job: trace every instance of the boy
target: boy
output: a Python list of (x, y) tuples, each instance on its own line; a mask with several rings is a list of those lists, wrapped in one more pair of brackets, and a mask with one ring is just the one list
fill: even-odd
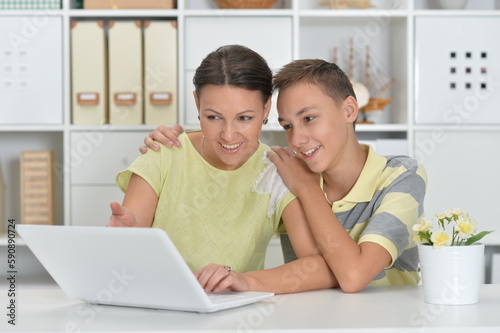
[[(426, 174), (424, 168), (415, 160), (406, 156), (384, 157), (376, 154), (371, 148), (358, 144), (353, 125), (359, 112), (350, 80), (339, 67), (324, 60), (296, 60), (285, 66), (274, 77), (275, 88), (279, 90), (278, 102), (279, 122), (286, 132), (289, 148), (272, 147), (276, 154), (269, 155), (289, 189), (300, 199), (311, 229), (320, 250), (342, 289), (347, 292), (356, 292), (368, 285), (405, 285), (418, 283), (418, 257), (416, 245), (413, 240), (412, 227), (423, 214), (423, 203), (426, 185)], [(320, 183), (316, 174), (321, 174)], [(282, 239), (286, 247), (287, 241)]]

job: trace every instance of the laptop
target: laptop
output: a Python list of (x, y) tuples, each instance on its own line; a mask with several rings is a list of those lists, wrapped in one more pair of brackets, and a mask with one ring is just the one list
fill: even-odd
[(226, 291), (218, 293), (206, 293), (201, 286), (175, 246), (163, 230), (156, 228), (122, 228), (100, 227), (23, 225), (18, 224), (15, 229), (40, 262), (67, 295), (90, 303), (134, 307), (201, 312), (211, 312), (240, 306), (256, 302), (275, 295), (268, 292), (238, 292)]

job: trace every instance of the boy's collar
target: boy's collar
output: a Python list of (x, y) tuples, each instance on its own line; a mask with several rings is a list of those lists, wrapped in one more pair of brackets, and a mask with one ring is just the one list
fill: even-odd
[(374, 193), (376, 190), (377, 180), (380, 174), (387, 164), (387, 158), (377, 154), (370, 145), (361, 144), (363, 148), (368, 150), (367, 158), (359, 177), (353, 187), (345, 197), (340, 201), (355, 202), (369, 202), (373, 197)]

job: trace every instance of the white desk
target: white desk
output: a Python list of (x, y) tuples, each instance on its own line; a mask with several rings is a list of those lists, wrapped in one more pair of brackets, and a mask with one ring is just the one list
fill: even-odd
[[(356, 294), (345, 294), (338, 290), (323, 290), (296, 294), (277, 296), (259, 303), (211, 314), (206, 314), (109, 306), (99, 306), (88, 304), (69, 298), (59, 288), (40, 290), (18, 290), (17, 309), (17, 323), (15, 327), (7, 324), (5, 301), (2, 301), (2, 311), (0, 327), (0, 332), (146, 332), (157, 331), (180, 332), (240, 332), (275, 333), (292, 332), (296, 333), (315, 332), (347, 332), (351, 333), (366, 332), (468, 332), (500, 332), (500, 285), (483, 285), (479, 304), (464, 306), (446, 306), (432, 305), (424, 303), (421, 287), (372, 287)], [(2, 300), (6, 298), (6, 290), (0, 290)]]

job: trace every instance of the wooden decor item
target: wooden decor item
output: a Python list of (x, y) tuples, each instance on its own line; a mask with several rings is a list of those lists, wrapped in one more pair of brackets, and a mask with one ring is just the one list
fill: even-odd
[(371, 2), (371, 0), (324, 0), (320, 2), (320, 6), (327, 6), (331, 9), (346, 9), (351, 8), (362, 9), (373, 8), (374, 6)]
[(21, 223), (26, 224), (54, 224), (53, 185), (53, 175), (52, 171), (53, 159), (53, 153), (49, 150), (44, 150), (40, 151), (27, 151), (21, 152), (20, 161), (21, 195)]
[(84, 9), (173, 9), (175, 6), (175, 0), (115, 0), (85, 0), (83, 4), (84, 4)]
[(215, 0), (218, 7), (222, 9), (265, 9), (272, 8), (277, 0)]

